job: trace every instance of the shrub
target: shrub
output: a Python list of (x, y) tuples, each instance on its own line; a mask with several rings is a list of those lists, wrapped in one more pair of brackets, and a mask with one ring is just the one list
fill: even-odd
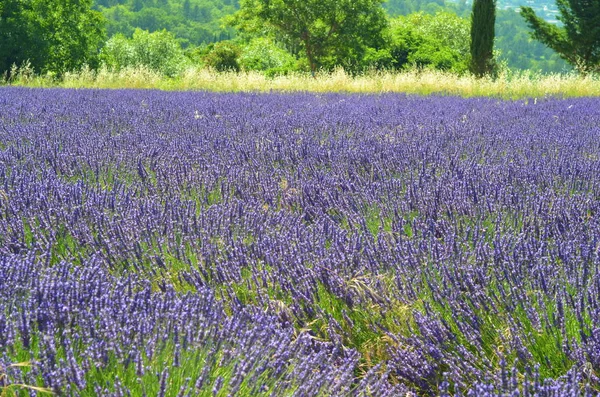
[(297, 69), (297, 62), (294, 56), (284, 49), (278, 46), (271, 40), (267, 38), (255, 38), (248, 43), (243, 49), (239, 61), (241, 68), (247, 71), (262, 71), (269, 75), (287, 74), (286, 73)]
[(179, 73), (183, 68), (185, 64), (185, 59), (183, 51), (173, 34), (164, 30), (151, 33), (140, 29), (135, 29), (131, 40), (122, 35), (118, 34), (109, 39), (102, 51), (101, 58), (104, 65), (110, 70), (118, 71), (128, 67), (145, 67), (160, 74), (171, 77)]
[(241, 51), (240, 47), (233, 43), (228, 41), (222, 41), (208, 47), (209, 51), (203, 58), (206, 65), (220, 72), (227, 71), (239, 71), (240, 67), (238, 59), (240, 57)]
[(396, 18), (392, 21), (390, 41), (391, 66), (396, 69), (404, 69), (412, 67), (423, 68), (429, 68), (460, 73), (467, 71), (469, 58), (470, 24), (468, 20), (446, 12), (440, 12), (434, 15), (429, 15), (421, 13), (417, 13)]

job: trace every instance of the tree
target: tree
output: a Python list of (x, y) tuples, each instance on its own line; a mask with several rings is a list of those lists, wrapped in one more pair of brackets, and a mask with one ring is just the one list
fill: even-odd
[(582, 74), (594, 72), (600, 72), (600, 0), (555, 0), (560, 14), (558, 18), (564, 26), (560, 27), (549, 23), (537, 16), (531, 7), (522, 7), (520, 13), (533, 31), (530, 36), (551, 48)]
[(133, 12), (138, 12), (144, 8), (144, 4), (143, 0), (133, 0), (131, 7)]
[(445, 12), (439, 12), (434, 15), (419, 12), (404, 16), (396, 17), (391, 20), (389, 51), (391, 56), (391, 61), (389, 67), (396, 69), (416, 67), (421, 68), (429, 68), (452, 71), (456, 73), (463, 73), (468, 71), (470, 20), (458, 17), (455, 13)]
[(241, 0), (240, 9), (234, 23), (241, 29), (249, 32), (263, 30), (265, 25), (277, 38), (281, 38), (289, 48), (301, 48), (313, 74), (320, 68), (332, 68), (337, 65), (350, 69), (357, 68), (368, 47), (376, 48), (384, 45), (382, 34), (387, 22), (382, 6), (383, 0)]
[(471, 40), (470, 45), (471, 61), (470, 68), (472, 73), (479, 78), (493, 73), (495, 66), (493, 56), (493, 52), (495, 32), (496, 0), (474, 0), (471, 17)]
[(20, 66), (28, 60), (32, 65), (38, 65), (42, 62), (41, 55), (46, 52), (46, 48), (38, 48), (37, 50), (31, 45), (34, 33), (38, 33), (41, 27), (38, 21), (34, 17), (32, 7), (28, 4), (24, 3), (20, 0), (5, 0), (0, 2), (0, 74), (8, 72), (13, 64)]
[(242, 50), (237, 45), (228, 41), (221, 41), (217, 43), (209, 45), (208, 52), (203, 58), (206, 65), (220, 72), (230, 71), (234, 71), (236, 72), (240, 70), (238, 59)]
[(239, 59), (239, 64), (242, 69), (246, 71), (252, 70), (265, 72), (266, 75), (271, 76), (280, 74), (284, 74), (295, 69), (296, 65), (296, 59), (287, 51), (281, 48), (271, 39), (264, 37), (256, 37), (243, 47)]
[(191, 17), (191, 5), (190, 0), (185, 0), (183, 4), (183, 14), (185, 18), (190, 19)]
[(101, 13), (92, 9), (92, 0), (37, 0), (36, 11), (42, 20), (43, 32), (43, 39), (48, 45), (48, 51), (46, 55), (44, 69), (60, 75), (67, 71), (78, 70), (85, 64), (93, 68), (97, 67), (99, 63), (99, 52), (105, 40), (105, 21)]
[(495, 47), (500, 55), (498, 58), (500, 62), (505, 62), (507, 67), (511, 69), (530, 70), (539, 71), (545, 73), (560, 73), (571, 69), (570, 65), (560, 58), (558, 54), (541, 42), (531, 39), (530, 35), (530, 31), (525, 20), (517, 13), (512, 10), (504, 10), (498, 9), (496, 18), (495, 31), (496, 36)]
[(28, 61), (37, 72), (52, 72), (59, 75), (67, 71), (79, 69), (84, 63), (94, 68), (98, 63), (98, 55), (100, 47), (104, 41), (104, 19), (99, 12), (92, 10), (92, 0), (5, 0), (0, 2), (0, 74), (8, 71), (13, 64), (21, 65)]
[(185, 65), (185, 60), (184, 53), (174, 35), (166, 30), (157, 31), (152, 33), (139, 29), (135, 30), (131, 39), (129, 39), (119, 33), (108, 40), (105, 46), (102, 50), (101, 57), (103, 63), (108, 69), (116, 71), (129, 67), (145, 67), (151, 70), (169, 77), (174, 76), (182, 70)]

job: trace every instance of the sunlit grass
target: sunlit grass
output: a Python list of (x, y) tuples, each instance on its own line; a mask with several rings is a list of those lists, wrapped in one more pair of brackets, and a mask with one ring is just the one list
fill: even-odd
[(503, 73), (497, 79), (487, 78), (478, 79), (468, 75), (459, 76), (451, 73), (428, 70), (416, 70), (400, 72), (386, 72), (374, 71), (355, 76), (349, 74), (340, 69), (330, 73), (320, 73), (314, 79), (310, 74), (300, 73), (291, 74), (284, 76), (268, 77), (258, 72), (222, 73), (207, 69), (189, 68), (174, 78), (166, 78), (146, 68), (126, 69), (116, 72), (105, 69), (94, 71), (87, 69), (73, 73), (68, 73), (59, 81), (52, 76), (36, 75), (26, 68), (21, 68), (13, 77), (9, 84), (17, 86), (79, 88), (187, 90), (203, 90), (221, 92), (268, 92), (273, 91), (292, 92), (297, 91), (320, 92), (378, 93), (394, 92), (425, 95), (434, 94), (456, 95), (465, 97), (488, 96), (514, 99), (523, 98), (541, 98), (551, 96), (569, 97), (596, 96), (600, 95), (600, 77), (591, 75), (585, 76), (574, 74), (541, 74), (529, 71)]

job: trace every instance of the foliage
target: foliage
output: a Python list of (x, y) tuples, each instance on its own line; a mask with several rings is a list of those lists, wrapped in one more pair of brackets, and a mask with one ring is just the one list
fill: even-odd
[(32, 41), (34, 33), (39, 33), (38, 31), (41, 27), (38, 22), (34, 17), (35, 14), (31, 6), (19, 0), (5, 0), (0, 3), (0, 73), (8, 72), (13, 64), (21, 65), (27, 60), (39, 67), (43, 62), (43, 52), (39, 45), (37, 49), (28, 44)]
[[(109, 37), (117, 33), (130, 37), (136, 27), (151, 31), (166, 29), (174, 34), (182, 45), (190, 54), (204, 52), (207, 44), (235, 37), (242, 48), (254, 38), (267, 37), (299, 59), (295, 67), (310, 70), (301, 42), (288, 40), (272, 28), (255, 19), (252, 22), (231, 17), (239, 7), (236, 1), (208, 0), (191, 0), (180, 2), (160, 0), (151, 1), (115, 0), (96, 0), (95, 4), (103, 13), (108, 21), (107, 28)], [(510, 69), (530, 70), (548, 72), (563, 72), (569, 69), (568, 64), (547, 47), (529, 37), (527, 26), (522, 18), (511, 9), (506, 10), (497, 10), (496, 27), (496, 44), (498, 62), (505, 62)], [(453, 13), (463, 17), (468, 17), (470, 11), (464, 3), (445, 2), (441, 0), (389, 0), (382, 5), (390, 16), (405, 15), (419, 11), (433, 15), (442, 11)], [(365, 48), (360, 61), (354, 60), (344, 67), (354, 69), (372, 68), (379, 69), (390, 68), (393, 62), (389, 46), (384, 44)], [(222, 26), (222, 19), (237, 21), (234, 24), (242, 29), (237, 31)], [(427, 58), (435, 58), (439, 56), (428, 56), (421, 50), (420, 60), (427, 62)], [(448, 64), (445, 60), (438, 64)], [(331, 59), (329, 65), (324, 67), (331, 68)]]
[(482, 77), (485, 75), (492, 75), (495, 69), (493, 48), (494, 49), (495, 30), (496, 8), (496, 0), (474, 0), (471, 17), (470, 64), (470, 69), (473, 74), (478, 77)]
[(421, 12), (405, 16), (401, 16), (391, 20), (389, 49), (391, 57), (389, 66), (396, 69), (416, 67), (421, 68), (430, 68), (461, 73), (467, 70), (469, 53), (468, 42), (470, 24), (468, 20), (459, 17), (452, 13), (446, 12), (439, 12), (434, 15), (425, 14)]
[(228, 41), (224, 41), (214, 44), (210, 44), (207, 48), (206, 53), (202, 59), (207, 66), (217, 71), (223, 72), (230, 71), (234, 71), (236, 72), (240, 70), (239, 58), (241, 54), (241, 48), (235, 43)]
[(548, 22), (537, 16), (531, 7), (521, 7), (521, 14), (532, 30), (531, 34), (533, 38), (543, 43), (555, 51), (565, 60), (581, 73), (600, 72), (600, 0), (555, 0), (560, 14), (559, 18), (563, 25), (559, 27)]
[(321, 68), (330, 70), (337, 66), (341, 66), (348, 70), (356, 70), (361, 68), (363, 58), (368, 48), (381, 48), (384, 44), (382, 33), (387, 23), (384, 12), (381, 6), (383, 0), (309, 0), (305, 1), (289, 0), (242, 0), (240, 10), (236, 17), (236, 24), (240, 29), (248, 31), (264, 30), (263, 24), (286, 44), (288, 48), (299, 49), (304, 55), (313, 74)]
[(552, 73), (564, 73), (572, 68), (552, 50), (540, 42), (531, 38), (530, 31), (524, 19), (512, 9), (504, 10), (498, 8), (495, 27), (495, 50), (497, 51), (496, 58), (499, 63), (506, 63), (509, 69), (514, 70), (529, 70), (537, 72)]
[(413, 13), (422, 12), (429, 14), (434, 14), (438, 12), (447, 10), (454, 4), (451, 2), (446, 3), (445, 0), (388, 0), (384, 3), (384, 7), (389, 14), (393, 16), (404, 15), (408, 15)]
[[(569, 65), (565, 62), (554, 52), (539, 42), (529, 37), (529, 30), (525, 22), (513, 8), (496, 10), (495, 36), (495, 56), (499, 64), (505, 63), (510, 70), (531, 70), (536, 72), (553, 73), (563, 73), (570, 70)], [(451, 2), (419, 0), (390, 0), (383, 5), (391, 16), (408, 15), (419, 11), (433, 15), (441, 11), (452, 13), (465, 18), (469, 18), (471, 11), (467, 6), (465, 1)], [(470, 36), (466, 41), (470, 41)]]
[(173, 34), (164, 30), (151, 33), (136, 28), (131, 39), (129, 39), (120, 34), (113, 36), (106, 44), (101, 53), (101, 58), (104, 65), (110, 70), (118, 71), (124, 68), (128, 68), (145, 67), (151, 70), (167, 76), (173, 76), (180, 72), (184, 64), (185, 58), (182, 49)]
[(104, 20), (99, 13), (91, 9), (91, 0), (5, 0), (0, 3), (0, 73), (7, 72), (13, 64), (21, 65), (28, 61), (35, 70), (43, 73), (48, 72), (60, 75), (65, 72), (79, 69), (85, 64), (93, 68), (98, 65), (98, 52), (104, 39)]
[(242, 69), (246, 71), (262, 71), (271, 76), (279, 74), (285, 74), (296, 69), (297, 65), (297, 61), (293, 55), (284, 49), (278, 46), (272, 39), (256, 37), (243, 46), (239, 59), (239, 63)]
[(96, 8), (104, 14), (108, 20), (107, 29), (109, 37), (119, 33), (128, 37), (132, 35), (134, 30), (138, 28), (152, 32), (164, 29), (174, 33), (180, 43), (184, 48), (197, 46), (231, 38), (233, 30), (221, 27), (220, 19), (224, 16), (231, 14), (237, 10), (237, 2), (232, 0), (95, 0)]

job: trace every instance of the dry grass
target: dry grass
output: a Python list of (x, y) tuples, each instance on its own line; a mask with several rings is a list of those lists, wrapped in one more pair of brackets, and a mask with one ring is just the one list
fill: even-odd
[(33, 87), (158, 89), (163, 90), (202, 90), (222, 92), (264, 92), (275, 91), (292, 92), (296, 91), (325, 92), (377, 93), (394, 92), (426, 95), (435, 93), (468, 97), (479, 96), (489, 96), (515, 99), (519, 98), (556, 96), (565, 97), (600, 96), (600, 76), (580, 76), (575, 74), (561, 75), (543, 75), (529, 72), (505, 74), (495, 79), (488, 78), (478, 79), (471, 76), (462, 76), (436, 71), (378, 72), (367, 73), (359, 76), (352, 76), (340, 70), (329, 73), (323, 73), (314, 78), (306, 74), (295, 74), (270, 78), (256, 72), (220, 73), (211, 70), (191, 68), (185, 71), (175, 78), (166, 78), (148, 69), (138, 68), (113, 72), (103, 69), (96, 72), (85, 69), (76, 73), (67, 73), (60, 82), (50, 76), (37, 76), (25, 70), (18, 72), (9, 84)]

